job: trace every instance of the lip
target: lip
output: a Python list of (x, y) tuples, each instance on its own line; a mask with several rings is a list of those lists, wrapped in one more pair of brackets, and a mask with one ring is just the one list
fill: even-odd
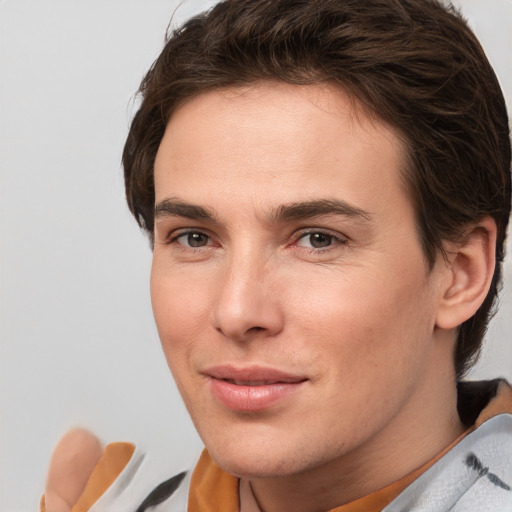
[(308, 379), (303, 376), (291, 374), (277, 369), (259, 366), (254, 366), (242, 368), (227, 365), (209, 368), (203, 372), (209, 379), (210, 390), (214, 398), (224, 406), (234, 411), (247, 412), (253, 412), (262, 411), (278, 404), (294, 393), (298, 391)]

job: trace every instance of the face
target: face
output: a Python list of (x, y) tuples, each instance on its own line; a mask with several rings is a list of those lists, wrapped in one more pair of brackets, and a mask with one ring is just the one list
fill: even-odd
[(389, 126), (364, 114), (342, 91), (325, 86), (294, 86), (277, 83), (263, 83), (252, 86), (205, 93), (195, 97), (173, 114), (161, 143), (155, 163), (156, 218), (151, 290), (155, 318), (166, 358), (197, 429), (215, 461), (229, 473), (251, 477), (293, 474), (311, 470), (380, 443), (413, 427), (425, 404), (417, 403), (438, 357), (433, 340), (440, 279), (436, 267), (429, 273), (417, 236), (412, 207), (399, 179), (404, 153), (398, 137)]

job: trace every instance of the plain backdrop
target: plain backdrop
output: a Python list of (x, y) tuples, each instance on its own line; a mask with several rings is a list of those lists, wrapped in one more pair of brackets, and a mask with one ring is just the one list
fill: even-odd
[[(105, 441), (134, 440), (152, 454), (164, 479), (193, 461), (201, 445), (177, 393), (163, 357), (151, 314), (148, 283), (151, 251), (124, 204), (120, 155), (134, 107), (134, 94), (143, 75), (161, 49), (167, 25), (178, 4), (177, 0), (45, 0), (0, 0), (0, 336), (0, 512), (36, 511), (52, 447), (65, 430), (77, 424), (92, 429)], [(484, 45), (512, 105), (512, 65), (509, 52), (512, 47), (512, 0), (459, 0), (460, 4)], [(475, 379), (503, 375), (512, 380), (512, 261), (505, 268), (506, 284), (501, 310), (490, 329), (484, 355), (474, 373)], [(184, 2), (175, 12), (173, 24), (212, 4), (204, 1)]]

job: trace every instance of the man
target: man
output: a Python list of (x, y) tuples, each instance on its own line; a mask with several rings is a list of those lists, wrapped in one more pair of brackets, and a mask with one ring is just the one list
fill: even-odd
[(461, 383), (463, 376), (477, 356), (498, 291), (510, 205), (510, 139), (505, 105), (497, 80), (476, 39), (458, 15), (433, 0), (341, 0), (295, 1), (227, 0), (174, 33), (141, 85), (142, 102), (132, 124), (123, 155), (128, 205), (154, 246), (151, 292), (155, 320), (170, 369), (206, 449), (195, 469), (148, 489), (138, 482), (145, 460), (132, 444), (112, 444), (105, 453), (91, 436), (77, 431), (59, 445), (49, 474), (46, 509), (99, 510), (118, 510), (263, 511), (425, 511), (510, 510), (512, 506), (512, 390), (505, 382)]

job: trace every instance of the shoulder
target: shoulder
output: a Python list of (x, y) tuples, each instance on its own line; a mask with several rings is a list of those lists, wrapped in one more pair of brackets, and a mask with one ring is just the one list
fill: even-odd
[(495, 394), (484, 404), (468, 434), (457, 444), (400, 494), (383, 512), (393, 512), (405, 510), (412, 512), (438, 512), (448, 510), (455, 512), (495, 512), (512, 510), (512, 388), (505, 382), (500, 380), (497, 384)]

